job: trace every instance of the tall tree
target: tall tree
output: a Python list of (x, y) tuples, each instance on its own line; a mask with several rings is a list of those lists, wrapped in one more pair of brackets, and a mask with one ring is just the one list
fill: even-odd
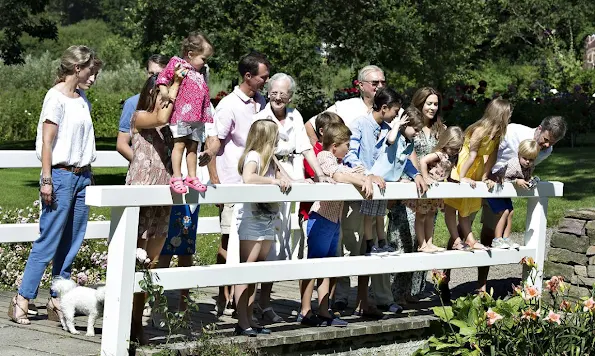
[(23, 49), (20, 40), (22, 34), (26, 33), (35, 38), (42, 39), (55, 39), (57, 36), (57, 31), (56, 24), (48, 18), (44, 12), (49, 0), (0, 0), (0, 56), (5, 63), (10, 65), (23, 63), (22, 52)]

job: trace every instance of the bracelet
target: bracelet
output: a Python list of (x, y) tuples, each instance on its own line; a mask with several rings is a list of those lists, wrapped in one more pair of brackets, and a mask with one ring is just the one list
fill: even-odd
[(52, 185), (52, 178), (50, 177), (41, 177), (39, 182), (40, 186), (48, 185)]

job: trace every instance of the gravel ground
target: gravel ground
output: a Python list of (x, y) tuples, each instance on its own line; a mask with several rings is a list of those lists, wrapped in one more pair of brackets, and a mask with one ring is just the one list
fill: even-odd
[[(410, 356), (426, 342), (423, 340), (413, 340), (405, 342), (398, 342), (394, 344), (373, 347), (338, 353), (328, 353), (323, 355), (352, 356), (394, 355), (401, 356)], [(512, 283), (518, 284), (522, 271), (522, 266), (518, 264), (512, 265), (503, 265), (491, 267), (489, 275), (488, 288), (494, 288), (495, 295), (505, 296), (511, 288)], [(451, 271), (450, 285), (453, 299), (469, 293), (473, 293), (477, 286), (477, 268), (464, 268)], [(513, 241), (523, 245), (523, 233), (513, 233), (510, 237)], [(546, 236), (546, 257), (550, 244), (550, 238), (554, 229), (548, 229)], [(432, 288), (431, 283), (427, 288)]]

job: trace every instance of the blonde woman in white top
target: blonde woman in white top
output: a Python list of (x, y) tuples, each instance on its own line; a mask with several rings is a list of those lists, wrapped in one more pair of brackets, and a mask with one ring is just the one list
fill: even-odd
[[(55, 84), (46, 94), (38, 125), (36, 144), (36, 152), (42, 164), (40, 183), (40, 196), (42, 204), (42, 211), (40, 219), (40, 236), (34, 243), (27, 262), (18, 294), (11, 301), (8, 313), (9, 318), (16, 323), (26, 325), (30, 324), (27, 314), (30, 300), (36, 298), (40, 281), (48, 264), (52, 261), (52, 273), (54, 277), (70, 278), (72, 263), (83, 241), (87, 224), (89, 207), (85, 205), (85, 188), (91, 184), (92, 174), (89, 166), (96, 159), (95, 138), (90, 113), (90, 105), (83, 92), (93, 84), (101, 63), (92, 49), (84, 46), (71, 46), (62, 55)], [(51, 297), (47, 303), (48, 319), (59, 321), (60, 304), (55, 291), (51, 291)]]

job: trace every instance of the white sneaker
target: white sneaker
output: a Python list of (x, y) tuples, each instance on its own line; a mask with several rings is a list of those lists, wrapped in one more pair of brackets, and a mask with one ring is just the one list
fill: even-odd
[(509, 249), (510, 247), (510, 246), (504, 239), (499, 237), (500, 238), (494, 238), (491, 245), (492, 248)]
[(502, 239), (509, 247), (510, 248), (517, 249), (521, 246), (520, 245), (514, 242), (507, 237), (502, 238)]

